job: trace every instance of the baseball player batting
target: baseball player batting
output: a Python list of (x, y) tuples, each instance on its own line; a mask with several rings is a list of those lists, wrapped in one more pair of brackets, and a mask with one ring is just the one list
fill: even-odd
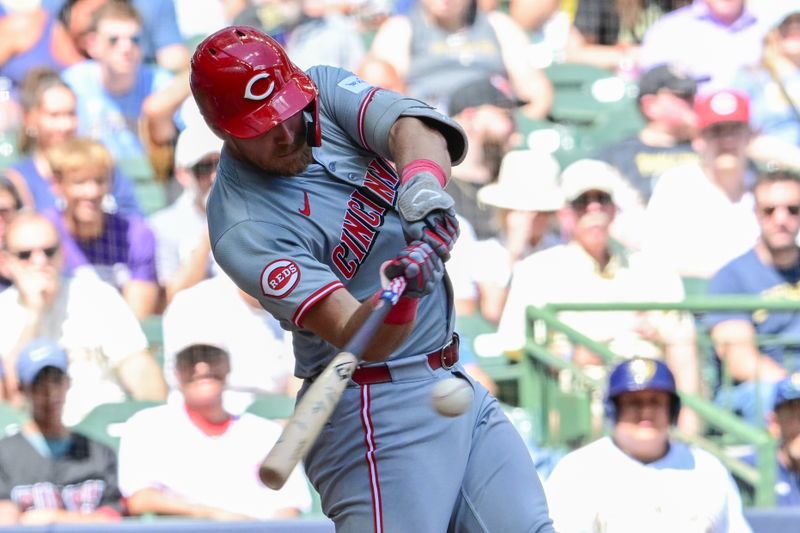
[[(384, 278), (406, 277), (406, 291), (383, 319), (334, 410), (305, 459), (305, 471), (320, 494), (323, 508), (340, 532), (553, 531), (542, 487), (521, 438), (485, 389), (469, 378), (459, 363), (452, 297), (444, 266), (458, 234), (452, 199), (443, 191), (452, 165), (461, 161), (467, 149), (464, 133), (456, 123), (419, 101), (369, 85), (346, 70), (322, 66), (301, 72), (272, 38), (250, 27), (227, 27), (206, 38), (197, 48), (191, 62), (191, 90), (208, 125), (224, 140), (221, 162), (207, 208), (213, 255), (229, 276), (293, 333), (297, 376), (304, 379), (301, 395), (370, 315)], [(455, 377), (470, 381), (475, 401), (462, 417), (438, 417), (429, 403), (432, 388), (438, 381)]]

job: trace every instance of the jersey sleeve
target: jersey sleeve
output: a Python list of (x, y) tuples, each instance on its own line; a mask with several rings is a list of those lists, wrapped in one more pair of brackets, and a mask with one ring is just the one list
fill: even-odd
[(358, 145), (387, 159), (392, 159), (389, 147), (389, 131), (396, 120), (402, 116), (411, 116), (419, 118), (440, 132), (446, 139), (451, 160), (454, 165), (460, 163), (466, 155), (467, 143), (466, 136), (460, 125), (428, 104), (369, 84), (347, 70), (330, 67), (315, 67), (309, 70), (309, 74), (318, 85), (320, 92), (321, 112), (330, 117), (332, 121), (340, 126)]
[(325, 255), (320, 243), (314, 243), (310, 237), (304, 238), (284, 227), (263, 221), (248, 220), (235, 225), (222, 235), (214, 245), (214, 253), (218, 262), (239, 287), (257, 298), (262, 306), (283, 324), (289, 323), (301, 328), (305, 313), (318, 302), (344, 286), (328, 266), (315, 258)]

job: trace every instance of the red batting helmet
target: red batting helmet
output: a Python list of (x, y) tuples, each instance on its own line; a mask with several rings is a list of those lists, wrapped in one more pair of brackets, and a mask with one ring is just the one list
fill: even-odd
[(243, 26), (231, 26), (220, 30), (201, 41), (191, 59), (191, 88), (200, 110), (208, 125), (238, 138), (251, 138), (263, 134), (300, 111), (307, 112), (307, 135), (310, 146), (318, 146), (320, 142), (317, 96), (318, 90), (312, 80), (299, 68), (290, 61), (286, 53), (274, 39), (254, 28)]

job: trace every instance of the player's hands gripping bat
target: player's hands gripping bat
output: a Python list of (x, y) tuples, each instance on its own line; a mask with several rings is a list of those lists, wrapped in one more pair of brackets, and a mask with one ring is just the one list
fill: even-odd
[(259, 473), (262, 482), (267, 486), (276, 490), (282, 487), (300, 460), (304, 458), (310, 448), (316, 440), (323, 426), (330, 417), (362, 356), (364, 351), (383, 322), (386, 315), (406, 289), (406, 277), (398, 277), (390, 281), (388, 287), (382, 292), (374, 309), (344, 348), (326, 367), (304, 394), (278, 440), (262, 463)]
[(444, 191), (436, 177), (429, 172), (422, 171), (414, 175), (399, 188), (398, 195), (398, 210), (402, 219), (404, 232), (409, 242), (418, 240), (425, 242), (445, 261), (449, 259), (451, 251), (459, 234), (459, 228), (454, 209), (454, 201), (450, 195)]
[(383, 271), (384, 275), (390, 279), (402, 276), (407, 282), (406, 294), (410, 297), (419, 298), (432, 292), (441, 280), (444, 274), (444, 267), (442, 259), (427, 242), (416, 241), (404, 248), (395, 259), (391, 260), (385, 267)]

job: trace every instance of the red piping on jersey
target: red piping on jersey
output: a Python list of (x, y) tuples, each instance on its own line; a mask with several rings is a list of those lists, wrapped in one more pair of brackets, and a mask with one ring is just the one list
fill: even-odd
[(363, 147), (370, 151), (372, 150), (367, 143), (364, 130), (364, 121), (367, 108), (372, 99), (379, 88), (375, 87), (370, 90), (367, 95), (361, 103), (358, 113), (358, 122), (357, 127), (360, 141)]
[(383, 533), (382, 501), (379, 480), (377, 461), (375, 454), (376, 448), (374, 434), (374, 427), (370, 413), (371, 400), (370, 385), (363, 385), (361, 388), (361, 418), (364, 431), (365, 442), (367, 450), (365, 456), (370, 476), (371, 495), (373, 508), (373, 520), (375, 533)]
[(312, 307), (321, 300), (339, 288), (344, 288), (344, 285), (338, 280), (324, 286), (313, 293), (304, 301), (298, 307), (292, 319), (292, 322), (299, 327), (302, 327), (302, 321), (304, 316), (308, 311)]

